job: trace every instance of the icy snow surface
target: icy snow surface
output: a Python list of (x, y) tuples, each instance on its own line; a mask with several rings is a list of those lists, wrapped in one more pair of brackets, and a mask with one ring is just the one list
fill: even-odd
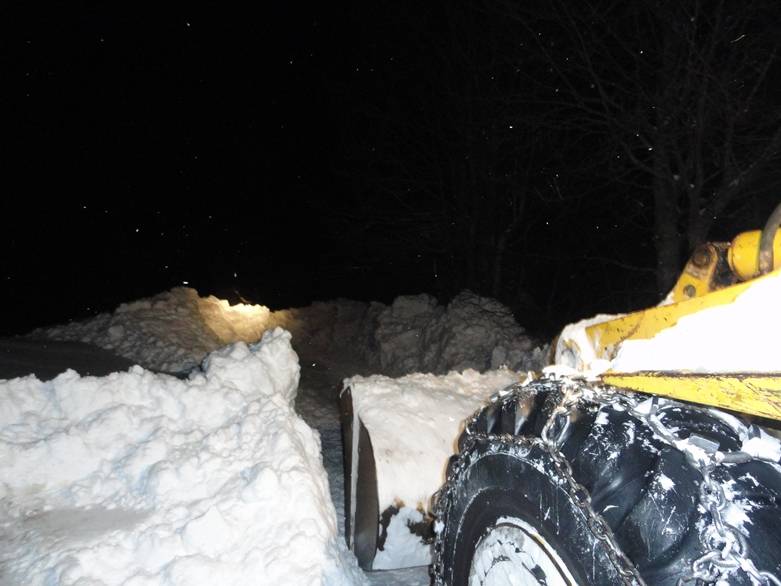
[(233, 344), (209, 355), (204, 372), (184, 381), (136, 368), (102, 378), (80, 377), (71, 370), (44, 384), (32, 376), (0, 382), (0, 526), (0, 583), (24, 585), (196, 585), (265, 583), (326, 584), (360, 583), (363, 577), (337, 535), (336, 518), (320, 456), (320, 439), (292, 409), (300, 372), (288, 332), (278, 329), (266, 333), (258, 345)]

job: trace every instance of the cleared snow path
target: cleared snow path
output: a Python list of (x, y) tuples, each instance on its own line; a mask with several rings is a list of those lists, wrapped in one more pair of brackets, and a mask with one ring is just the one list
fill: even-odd
[[(357, 374), (368, 374), (369, 370), (366, 365), (344, 358), (340, 359), (304, 356), (300, 353), (301, 377), (296, 402), (296, 410), (309, 426), (317, 430), (321, 437), (323, 464), (328, 476), (330, 493), (336, 511), (340, 538), (344, 540), (344, 485), (343, 452), (339, 414), (338, 394), (344, 378)], [(431, 583), (427, 566), (407, 569), (370, 572), (366, 574), (370, 584), (378, 586), (427, 586)]]

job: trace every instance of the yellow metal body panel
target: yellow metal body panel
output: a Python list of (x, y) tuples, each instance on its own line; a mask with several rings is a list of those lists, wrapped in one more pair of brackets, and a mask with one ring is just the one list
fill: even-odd
[[(757, 277), (760, 231), (740, 234), (731, 244), (711, 243), (700, 247), (687, 264), (672, 292), (669, 303), (626, 315), (587, 327), (585, 331), (598, 358), (612, 361), (621, 343), (628, 340), (650, 339), (661, 331), (673, 326), (683, 317), (706, 309), (731, 303), (752, 286), (771, 275)], [(619, 373), (610, 371), (600, 376), (603, 382), (617, 387), (711, 406), (769, 418), (781, 421), (781, 374), (733, 374), (670, 372)], [(733, 273), (744, 280), (735, 284), (725, 284), (722, 277), (718, 277), (719, 264), (726, 262)], [(781, 230), (774, 239), (774, 267), (781, 267)], [(777, 269), (770, 274), (778, 275)]]
[(644, 393), (672, 398), (778, 420), (781, 420), (781, 374), (707, 374), (659, 372), (619, 373), (607, 372), (602, 375), (602, 381), (611, 385)]
[(625, 340), (644, 339), (652, 338), (659, 332), (676, 324), (681, 317), (699, 312), (708, 308), (731, 303), (759, 279), (753, 281), (741, 283), (715, 291), (706, 295), (667, 305), (658, 306), (642, 311), (633, 313), (590, 326), (585, 331), (592, 342), (598, 358), (611, 360), (619, 344)]

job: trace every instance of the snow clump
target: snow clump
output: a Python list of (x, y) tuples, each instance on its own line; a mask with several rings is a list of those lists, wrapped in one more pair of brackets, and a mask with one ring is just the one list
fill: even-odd
[(505, 366), (516, 371), (537, 370), (544, 365), (545, 349), (534, 347), (534, 342), (516, 322), (510, 310), (495, 300), (464, 290), (445, 307), (438, 305), (435, 299), (427, 295), (397, 297), (392, 304), (378, 315), (374, 335), (375, 359), (383, 373), (396, 376), (416, 372), (440, 374), (471, 369), (481, 372)]
[[(431, 547), (409, 531), (408, 524), (422, 522), (424, 513), (430, 516), (431, 497), (445, 482), (448, 459), (457, 449), (457, 439), (463, 428), (463, 420), (483, 405), (497, 392), (518, 381), (517, 373), (503, 368), (485, 373), (469, 370), (441, 375), (414, 373), (398, 378), (375, 375), (369, 377), (355, 376), (344, 381), (345, 390), (351, 393), (354, 416), (364, 425), (370, 434), (376, 469), (378, 509), (381, 515), (391, 507), (398, 509), (388, 522), (384, 546), (374, 559), (373, 569), (386, 569), (430, 564)], [(357, 461), (357, 443), (351, 447), (353, 461)], [(354, 497), (357, 488), (353, 484), (350, 494)]]
[(212, 296), (200, 297), (194, 289), (179, 287), (152, 297), (121, 305), (111, 314), (105, 313), (88, 320), (35, 330), (32, 337), (90, 343), (114, 352), (150, 370), (174, 373), (186, 372), (198, 366), (209, 352), (238, 341), (256, 342), (266, 330), (281, 326), (292, 333), (294, 345), (299, 354), (324, 358), (336, 353), (349, 354), (384, 374), (398, 376), (415, 372), (443, 374), (453, 370), (475, 369), (482, 372), (504, 366), (519, 371), (538, 370), (545, 364), (546, 348), (538, 348), (506, 307), (495, 300), (464, 291), (446, 306), (441, 306), (430, 295), (400, 296), (389, 306), (341, 299), (315, 303), (306, 307), (272, 311), (263, 305), (231, 304)]
[(89, 343), (114, 352), (149, 369), (167, 372), (184, 372), (196, 367), (207, 354), (225, 345), (239, 341), (250, 343), (259, 340), (264, 331), (272, 327), (270, 310), (264, 306), (239, 304), (232, 307), (227, 301), (211, 296), (202, 299), (194, 289), (178, 287), (152, 297), (120, 305), (112, 314), (104, 313), (91, 319), (33, 331), (32, 336)]
[(209, 355), (203, 370), (184, 381), (137, 367), (105, 377), (80, 377), (72, 369), (45, 383), (31, 376), (0, 382), (0, 578), (1, 584), (33, 586), (98, 585), (150, 586), (154, 585), (333, 584), (363, 583), (364, 578), (338, 538), (336, 520), (321, 459), (319, 437), (293, 410), (300, 368), (287, 331), (274, 328), (254, 346), (239, 342)]

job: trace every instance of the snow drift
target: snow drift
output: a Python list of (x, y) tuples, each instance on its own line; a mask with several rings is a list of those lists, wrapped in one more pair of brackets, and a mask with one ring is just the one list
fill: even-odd
[(149, 369), (170, 372), (183, 372), (198, 366), (207, 354), (227, 344), (239, 341), (250, 343), (259, 340), (264, 331), (275, 325), (270, 319), (271, 313), (265, 306), (239, 304), (232, 306), (226, 301), (210, 296), (202, 299), (194, 289), (178, 287), (150, 298), (122, 304), (112, 314), (104, 313), (88, 320), (34, 331), (32, 336), (89, 343), (112, 351)]
[(46, 384), (31, 376), (0, 382), (0, 583), (26, 585), (141, 585), (340, 584), (361, 582), (364, 578), (338, 540), (335, 514), (321, 460), (319, 437), (292, 410), (299, 377), (299, 366), (287, 332), (277, 329), (266, 332), (259, 344), (236, 343), (210, 354), (202, 371), (185, 381), (135, 368), (103, 378), (84, 377), (69, 370)]
[(397, 376), (414, 372), (443, 373), (473, 369), (481, 372), (504, 366), (517, 371), (536, 370), (544, 366), (544, 348), (534, 348), (534, 342), (516, 322), (510, 310), (495, 300), (464, 291), (445, 307), (440, 306), (432, 296), (424, 295), (399, 297), (378, 315), (374, 336), (376, 350), (374, 358), (383, 373)]
[(446, 306), (440, 306), (432, 296), (399, 296), (390, 306), (341, 299), (327, 302), (317, 302), (307, 307), (273, 311), (262, 305), (231, 304), (212, 296), (200, 297), (194, 289), (178, 287), (150, 298), (120, 305), (113, 314), (102, 314), (88, 320), (34, 331), (32, 336), (90, 343), (112, 351), (149, 369), (167, 372), (185, 372), (197, 366), (209, 352), (235, 341), (254, 342), (268, 329), (283, 327), (292, 333), (294, 346), (299, 353), (324, 357), (336, 353), (351, 354), (377, 372), (397, 376), (415, 372), (443, 374), (468, 369), (484, 371), (504, 366), (514, 370), (536, 370), (544, 366), (545, 348), (538, 348), (506, 307), (495, 300), (464, 291)]

